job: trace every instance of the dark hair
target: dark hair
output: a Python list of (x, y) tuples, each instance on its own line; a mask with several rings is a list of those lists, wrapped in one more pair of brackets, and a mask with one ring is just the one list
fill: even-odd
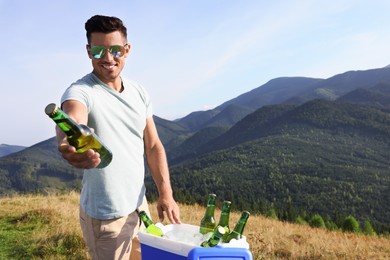
[(126, 40), (127, 38), (127, 29), (119, 18), (115, 17), (106, 16), (100, 15), (96, 15), (92, 17), (85, 23), (86, 34), (88, 42), (88, 44), (90, 43), (90, 39), (92, 32), (110, 33), (115, 31), (119, 31), (123, 35)]

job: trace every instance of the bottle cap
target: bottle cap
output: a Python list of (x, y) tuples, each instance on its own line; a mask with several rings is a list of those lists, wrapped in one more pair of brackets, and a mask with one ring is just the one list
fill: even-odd
[(53, 115), (57, 112), (58, 106), (56, 104), (52, 103), (48, 105), (47, 105), (45, 109), (45, 113), (49, 116)]
[(247, 215), (249, 216), (250, 214), (250, 212), (245, 210), (242, 212), (242, 214)]

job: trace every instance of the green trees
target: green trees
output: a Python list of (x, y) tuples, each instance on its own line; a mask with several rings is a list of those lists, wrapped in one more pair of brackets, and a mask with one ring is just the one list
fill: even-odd
[(349, 232), (356, 233), (360, 232), (360, 227), (359, 223), (354, 217), (350, 215), (351, 216), (346, 217), (344, 221), (342, 226), (342, 230), (345, 232)]
[(310, 226), (313, 227), (322, 228), (326, 228), (325, 223), (321, 215), (317, 214), (316, 214), (312, 216), (309, 222)]
[(328, 220), (325, 220), (325, 223), (326, 229), (331, 230), (338, 230), (338, 227), (335, 223), (335, 222), (330, 219), (326, 219)]
[(368, 220), (365, 220), (363, 225), (362, 232), (367, 235), (376, 235), (376, 233), (373, 228), (371, 224)]

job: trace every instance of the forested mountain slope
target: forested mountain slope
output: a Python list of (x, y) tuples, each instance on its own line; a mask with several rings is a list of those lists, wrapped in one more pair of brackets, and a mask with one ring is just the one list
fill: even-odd
[(264, 213), (272, 207), (276, 207), (281, 212), (290, 210), (288, 218), (293, 214), (319, 213), (331, 217), (351, 214), (363, 219), (369, 219), (378, 225), (390, 225), (390, 213), (390, 169), (390, 112), (381, 108), (320, 100), (314, 100), (299, 106), (270, 106), (262, 108), (246, 117), (225, 133), (201, 147), (194, 157), (171, 167), (172, 181), (176, 194), (181, 201), (199, 201), (209, 192), (216, 192), (226, 199), (232, 200), (235, 206), (240, 209), (248, 207)]

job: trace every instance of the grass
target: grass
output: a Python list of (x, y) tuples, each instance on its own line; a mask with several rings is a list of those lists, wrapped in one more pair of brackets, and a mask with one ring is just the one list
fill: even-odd
[[(0, 198), (0, 259), (89, 259), (81, 234), (78, 219), (79, 193), (46, 196), (40, 195), (30, 195), (6, 198)], [(332, 231), (295, 224), (287, 223), (259, 216), (251, 215), (244, 232), (255, 260), (262, 259), (390, 259), (390, 239), (385, 237), (370, 236)], [(182, 222), (197, 225), (204, 214), (204, 207), (197, 205), (180, 205)], [(231, 227), (238, 221), (240, 213), (232, 212), (230, 219)], [(157, 219), (155, 204), (151, 204), (150, 208), (153, 219)], [(220, 215), (220, 210), (216, 209), (216, 217)]]
[(76, 193), (56, 196), (34, 196), (32, 195), (0, 199), (0, 241), (0, 259), (87, 259), (87, 254), (78, 224), (78, 211), (79, 195)]

